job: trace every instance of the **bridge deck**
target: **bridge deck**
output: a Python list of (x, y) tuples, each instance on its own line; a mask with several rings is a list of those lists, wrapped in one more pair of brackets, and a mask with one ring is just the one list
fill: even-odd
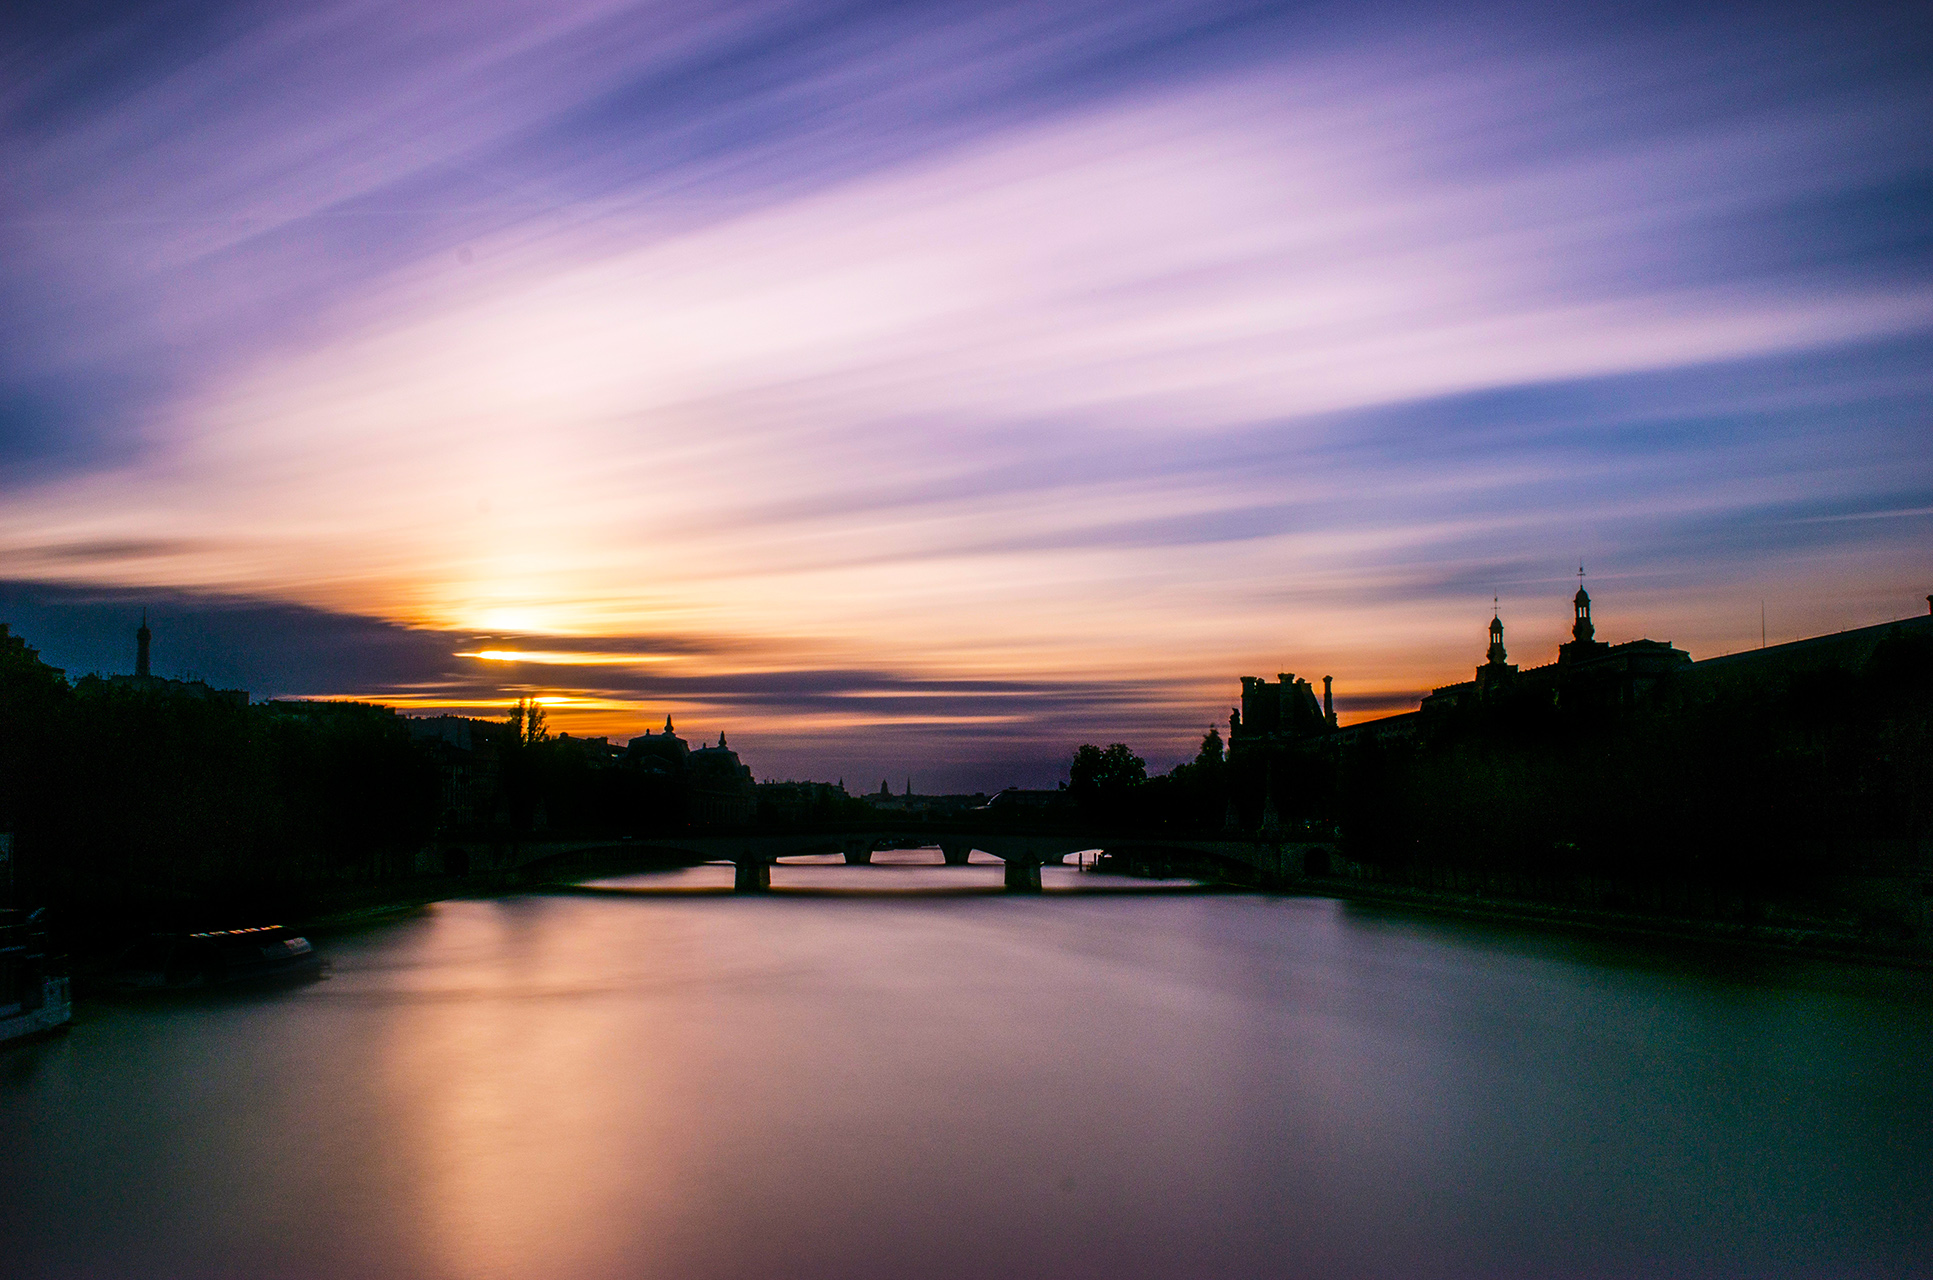
[(770, 888), (770, 867), (783, 857), (839, 853), (848, 863), (867, 864), (875, 851), (938, 846), (947, 865), (964, 865), (975, 849), (1006, 863), (1005, 884), (1012, 891), (1039, 891), (1041, 866), (1079, 852), (1096, 851), (1137, 864), (1158, 864), (1178, 860), (1227, 862), (1247, 867), (1271, 882), (1289, 882), (1304, 877), (1315, 854), (1326, 865), (1333, 852), (1333, 843), (1262, 836), (1180, 837), (1164, 834), (1129, 834), (1074, 827), (1013, 828), (897, 826), (883, 825), (868, 828), (801, 831), (699, 831), (654, 835), (616, 841), (575, 841), (521, 846), (505, 865), (527, 869), (549, 861), (567, 861), (594, 852), (636, 855), (641, 862), (731, 862), (736, 866), (735, 887), (742, 892)]

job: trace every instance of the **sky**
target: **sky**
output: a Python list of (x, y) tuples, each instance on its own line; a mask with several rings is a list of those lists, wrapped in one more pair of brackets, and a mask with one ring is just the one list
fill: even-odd
[(1515, 662), (1551, 660), (1583, 566), (1603, 639), (1665, 638), (1706, 658), (1771, 642), (1919, 613), (1933, 582), (1933, 27), (1925, 7), (1161, 3), (321, 3), (8, 4), (0, 28), (0, 617), (70, 672), (128, 670), (141, 609), (153, 619), (156, 670), (286, 696), (371, 698), (419, 713), (499, 714), (520, 695), (546, 698), (553, 728), (625, 739), (672, 715), (690, 738), (726, 732), (759, 777), (912, 781), (924, 791), (1050, 784), (1079, 742), (1129, 741), (1158, 768), (1189, 755), (1250, 674), (1332, 675), (1344, 722), (1401, 710), (1481, 662), (1494, 597)]

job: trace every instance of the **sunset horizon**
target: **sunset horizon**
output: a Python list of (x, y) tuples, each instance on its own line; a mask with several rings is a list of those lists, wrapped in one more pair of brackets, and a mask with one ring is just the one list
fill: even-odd
[(1402, 711), (1479, 660), (1494, 596), (1521, 653), (1554, 654), (1578, 567), (1587, 568), (1608, 635), (1667, 639), (1697, 655), (1909, 616), (1929, 587), (1933, 290), (1927, 245), (1924, 33), (1873, 12), (1770, 20), (1633, 7), (1586, 18), (1413, 6), (1381, 13), (1158, 4), (914, 11), (757, 6), (685, 14), (599, 5), (364, 22), (351, 6), (292, 15), (130, 9), (103, 25), (31, 19), (10, 102), (1, 605), (57, 666), (124, 671), (135, 612), (154, 612), (160, 664), (275, 697), (362, 698), (417, 712), (499, 716), (521, 696), (545, 699), (556, 729), (625, 739), (673, 715), (702, 737), (732, 732), (760, 777), (915, 776), (937, 789), (1050, 783), (1079, 741), (1128, 741), (1154, 761), (1186, 760), (1248, 674), (1332, 675), (1343, 722)]

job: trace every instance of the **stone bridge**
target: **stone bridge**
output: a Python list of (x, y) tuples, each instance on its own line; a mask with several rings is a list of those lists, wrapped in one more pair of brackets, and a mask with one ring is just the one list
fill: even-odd
[(1267, 835), (1194, 838), (1163, 834), (1127, 834), (1059, 825), (984, 827), (876, 825), (835, 830), (711, 831), (651, 835), (618, 841), (575, 841), (521, 846), (504, 865), (527, 870), (593, 852), (634, 852), (643, 861), (733, 862), (735, 890), (753, 893), (770, 887), (770, 867), (783, 857), (840, 853), (848, 864), (868, 864), (874, 851), (939, 846), (947, 865), (965, 865), (974, 849), (1004, 862), (1006, 889), (1019, 892), (1040, 891), (1040, 866), (1060, 862), (1069, 854), (1094, 849), (1134, 865), (1156, 865), (1175, 861), (1222, 862), (1252, 869), (1267, 883), (1289, 883), (1310, 874), (1325, 874), (1335, 851), (1332, 842), (1288, 839)]

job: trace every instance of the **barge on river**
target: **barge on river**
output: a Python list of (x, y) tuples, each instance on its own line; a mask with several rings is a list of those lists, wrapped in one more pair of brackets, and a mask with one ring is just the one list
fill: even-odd
[(122, 953), (104, 985), (113, 991), (170, 990), (309, 980), (320, 975), (323, 961), (306, 939), (284, 926), (268, 925), (184, 934), (154, 934)]
[(54, 972), (47, 954), (43, 909), (31, 912), (0, 909), (0, 1045), (64, 1029), (71, 1017), (70, 979)]

